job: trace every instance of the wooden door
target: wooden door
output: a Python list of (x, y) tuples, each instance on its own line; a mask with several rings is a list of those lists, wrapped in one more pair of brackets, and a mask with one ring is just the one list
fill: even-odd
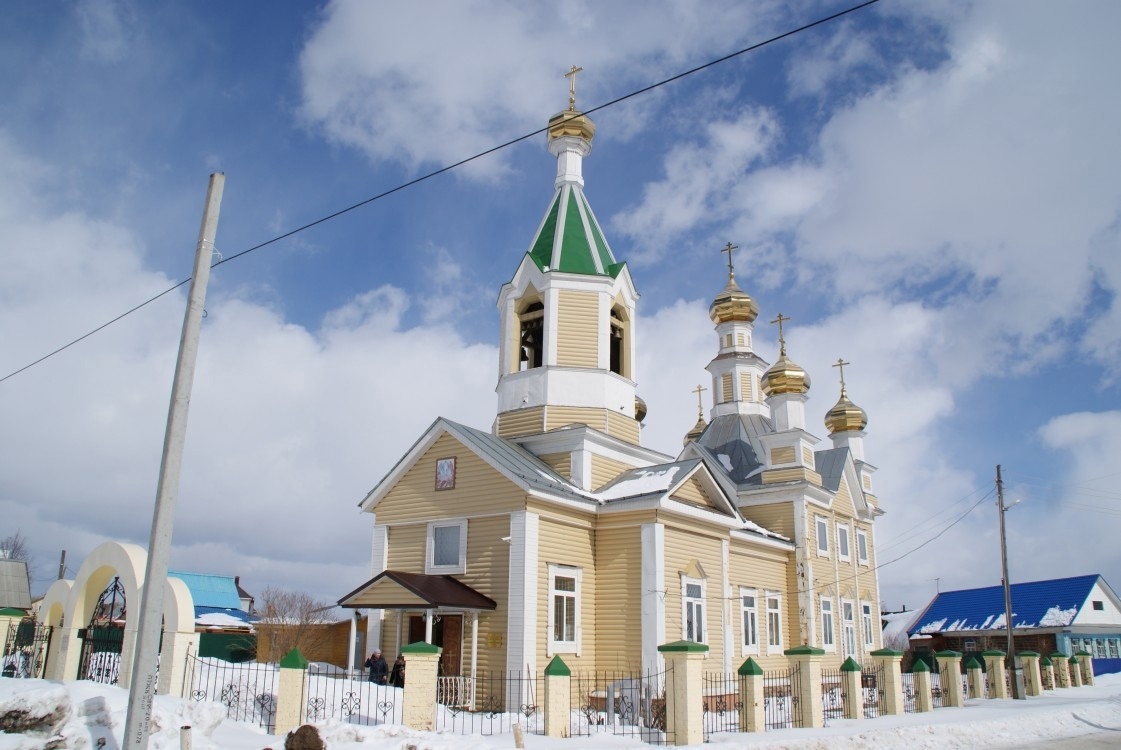
[(435, 644), (441, 646), (442, 650), (440, 658), (439, 673), (448, 676), (461, 676), (462, 652), (462, 642), (463, 620), (461, 615), (443, 615), (437, 624), (442, 625), (440, 640)]

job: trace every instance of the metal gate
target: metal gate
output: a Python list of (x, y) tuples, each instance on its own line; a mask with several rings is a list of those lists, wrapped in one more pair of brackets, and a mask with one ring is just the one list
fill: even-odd
[(114, 577), (109, 586), (102, 592), (93, 610), (88, 626), (78, 630), (78, 636), (82, 642), (77, 678), (107, 684), (117, 684), (119, 675), (120, 659), (123, 644), (124, 624), (126, 611), (125, 590), (118, 577)]
[(886, 714), (885, 666), (881, 664), (863, 665), (861, 677), (863, 708), (865, 718), (874, 718)]
[(764, 699), (765, 729), (801, 728), (802, 724), (800, 704), (800, 677), (798, 664), (786, 669), (764, 673)]
[(28, 617), (16, 622), (11, 622), (6, 636), (3, 657), (0, 661), (0, 674), (5, 677), (20, 678), (42, 678), (50, 648), (52, 628), (47, 625), (37, 624), (33, 618)]

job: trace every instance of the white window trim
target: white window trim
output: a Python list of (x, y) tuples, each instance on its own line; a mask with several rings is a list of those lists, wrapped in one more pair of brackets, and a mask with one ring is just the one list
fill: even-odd
[[(852, 552), (851, 547), (852, 540), (848, 524), (843, 522), (836, 522), (837, 546), (839, 560), (846, 562), (850, 561)], [(845, 543), (842, 547), (841, 541), (843, 537)], [(848, 547), (847, 552), (844, 548)]]
[[(741, 656), (754, 655), (759, 655), (760, 629), (759, 609), (760, 598), (756, 588), (740, 587), (740, 626), (741, 630), (740, 644)], [(748, 611), (752, 611), (754, 615), (754, 644), (745, 644), (744, 616)], [(743, 596), (754, 596), (754, 606), (750, 608), (743, 605)]]
[[(875, 607), (868, 601), (860, 601), (861, 613), (861, 620), (862, 640), (865, 646), (869, 650), (874, 649), (875, 643), (875, 624), (877, 619)], [(871, 626), (866, 628), (864, 607), (867, 607), (867, 617)], [(871, 640), (868, 639), (870, 635)]]
[[(815, 543), (815, 547), (817, 551), (817, 555), (821, 557), (829, 557), (829, 546), (828, 523), (827, 519), (823, 516), (814, 516), (815, 526), (814, 524)], [(822, 533), (823, 528), (825, 532), (825, 547), (823, 548), (821, 544), (822, 540)]]
[[(842, 653), (846, 656), (856, 656), (859, 652), (859, 646), (862, 640), (862, 636), (859, 636), (856, 614), (856, 605), (855, 601), (848, 599), (841, 599), (840, 617), (841, 631), (841, 643)], [(851, 623), (852, 627), (852, 650), (848, 652), (845, 640), (846, 634), (846, 626)], [(845, 620), (845, 605), (849, 605), (852, 615), (852, 619)]]
[(869, 554), (868, 535), (866, 531), (858, 528), (856, 531), (857, 539), (857, 553), (859, 565), (869, 566)]
[[(466, 564), (467, 538), (467, 519), (446, 519), (427, 523), (425, 570), (426, 574), (465, 574)], [(434, 537), (435, 529), (445, 527), (459, 527), (459, 562), (454, 565), (434, 565), (434, 559), (435, 548)]]
[[(548, 591), (547, 632), (546, 636), (547, 656), (551, 657), (555, 654), (562, 653), (574, 654), (580, 657), (582, 648), (582, 631), (581, 622), (582, 608), (581, 604), (582, 582), (582, 569), (577, 567), (549, 563), (548, 568)], [(572, 595), (575, 601), (575, 627), (575, 641), (554, 641), (554, 630), (555, 598), (557, 594)], [(575, 578), (575, 592), (558, 592), (555, 588), (555, 580), (557, 576)]]
[[(681, 631), (683, 640), (689, 640), (687, 629), (687, 609), (690, 601), (699, 601), (701, 606), (701, 620), (699, 624), (700, 632), (700, 637), (695, 643), (707, 643), (708, 630), (706, 621), (708, 608), (707, 603), (706, 583), (704, 579), (694, 578), (681, 574)], [(701, 589), (701, 597), (697, 599), (686, 595), (688, 584), (698, 584)]]
[[(821, 623), (822, 627), (822, 649), (828, 652), (835, 652), (837, 640), (836, 637), (836, 625), (837, 613), (833, 606), (834, 603), (832, 598), (828, 596), (820, 596)], [(826, 624), (826, 617), (828, 613), (828, 628)]]
[[(766, 628), (768, 644), (768, 654), (783, 653), (784, 649), (783, 643), (782, 622), (782, 606), (781, 595), (777, 592), (766, 592), (764, 597), (766, 617)], [(770, 599), (776, 599), (778, 604), (777, 611), (778, 615), (777, 644), (771, 644), (771, 633), (772, 631), (770, 619)]]

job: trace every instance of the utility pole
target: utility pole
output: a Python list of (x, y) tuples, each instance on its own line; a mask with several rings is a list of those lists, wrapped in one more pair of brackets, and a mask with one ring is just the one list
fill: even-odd
[(997, 505), (998, 507), (1002, 565), (1002, 580), (1005, 608), (1005, 627), (1007, 635), (1007, 663), (1009, 671), (1009, 681), (1013, 699), (1026, 699), (1019, 658), (1015, 655), (1013, 633), (1013, 616), (1008, 569), (1005, 518), (1008, 508), (1004, 505), (1001, 466), (997, 464), (996, 471)]
[(163, 616), (163, 596), (166, 579), (189, 405), (212, 255), (224, 185), (224, 174), (215, 172), (210, 178), (200, 230), (172, 388), (142, 593), (137, 638), (134, 652), (123, 742), (125, 748), (144, 750), (148, 747), (150, 722), (155, 691), (158, 654)]
[(66, 554), (66, 550), (62, 550), (60, 559), (58, 576), (58, 580), (62, 580), (65, 578), (66, 564), (65, 566)]

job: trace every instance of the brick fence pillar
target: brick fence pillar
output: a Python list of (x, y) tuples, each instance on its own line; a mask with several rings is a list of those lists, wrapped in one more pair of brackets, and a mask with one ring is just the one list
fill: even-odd
[(1006, 654), (1002, 651), (994, 649), (982, 652), (986, 667), (988, 694), (989, 698), (997, 698), (1001, 699), (1008, 698), (1007, 681)]
[(1025, 684), (1025, 696), (1038, 696), (1042, 694), (1042, 682), (1040, 664), (1040, 653), (1032, 651), (1025, 651), (1018, 654), (1022, 664)]
[(821, 659), (824, 654), (823, 649), (806, 646), (801, 646), (785, 650), (785, 654), (792, 665), (798, 667), (798, 690), (799, 700), (796, 709), (800, 714), (802, 728), (821, 728), (824, 724), (824, 713), (822, 701)]
[(274, 734), (281, 736), (303, 724), (305, 716), (308, 662), (298, 648), (293, 648), (279, 663), (278, 691), (275, 717)]
[(975, 656), (970, 656), (965, 665), (969, 689), (969, 693), (968, 697), (973, 699), (985, 697), (985, 685), (984, 681), (985, 677), (980, 662), (978, 662)]
[(673, 690), (666, 689), (666, 734), (673, 734), (675, 745), (698, 745), (703, 743), (703, 699), (702, 662), (710, 649), (707, 645), (683, 640), (657, 646), (673, 676)]
[(1076, 653), (1075, 655), (1081, 670), (1082, 684), (1086, 686), (1094, 686), (1094, 679), (1092, 661), (1092, 654), (1084, 650)]
[(403, 693), (402, 723), (416, 730), (431, 731), (435, 728), (437, 689), (437, 672), (441, 648), (422, 641), (401, 647), (401, 653), (405, 655), (408, 675)]
[(1067, 660), (1070, 679), (1070, 683), (1072, 687), (1081, 687), (1083, 683), (1082, 680), (1082, 672), (1077, 657), (1073, 655)]
[(1055, 678), (1055, 688), (1067, 688), (1071, 686), (1069, 670), (1069, 664), (1067, 654), (1057, 651), (1050, 654), (1050, 659), (1053, 667)]
[(554, 656), (545, 669), (545, 735), (551, 737), (566, 738), (570, 736), (571, 711), (571, 671), (559, 656)]
[(936, 654), (935, 656), (939, 671), (943, 707), (964, 707), (964, 700), (960, 667), (962, 653), (951, 650), (945, 650)]
[(842, 677), (842, 689), (845, 697), (844, 704), (844, 714), (847, 719), (864, 719), (862, 684), (862, 668), (852, 657), (848, 657), (842, 665), (840, 669)]
[(914, 680), (915, 698), (916, 712), (929, 712), (933, 710), (933, 700), (931, 688), (931, 680), (930, 669), (923, 660), (916, 660), (912, 671)]
[(755, 660), (749, 657), (738, 669), (739, 686), (741, 699), (740, 720), (740, 731), (747, 732), (765, 732), (765, 715), (764, 672)]
[(877, 688), (884, 692), (884, 714), (889, 715), (902, 715), (905, 711), (903, 698), (901, 664), (902, 652), (889, 649), (874, 650), (870, 655), (874, 658), (877, 670), (883, 672), (883, 684), (878, 684)]

